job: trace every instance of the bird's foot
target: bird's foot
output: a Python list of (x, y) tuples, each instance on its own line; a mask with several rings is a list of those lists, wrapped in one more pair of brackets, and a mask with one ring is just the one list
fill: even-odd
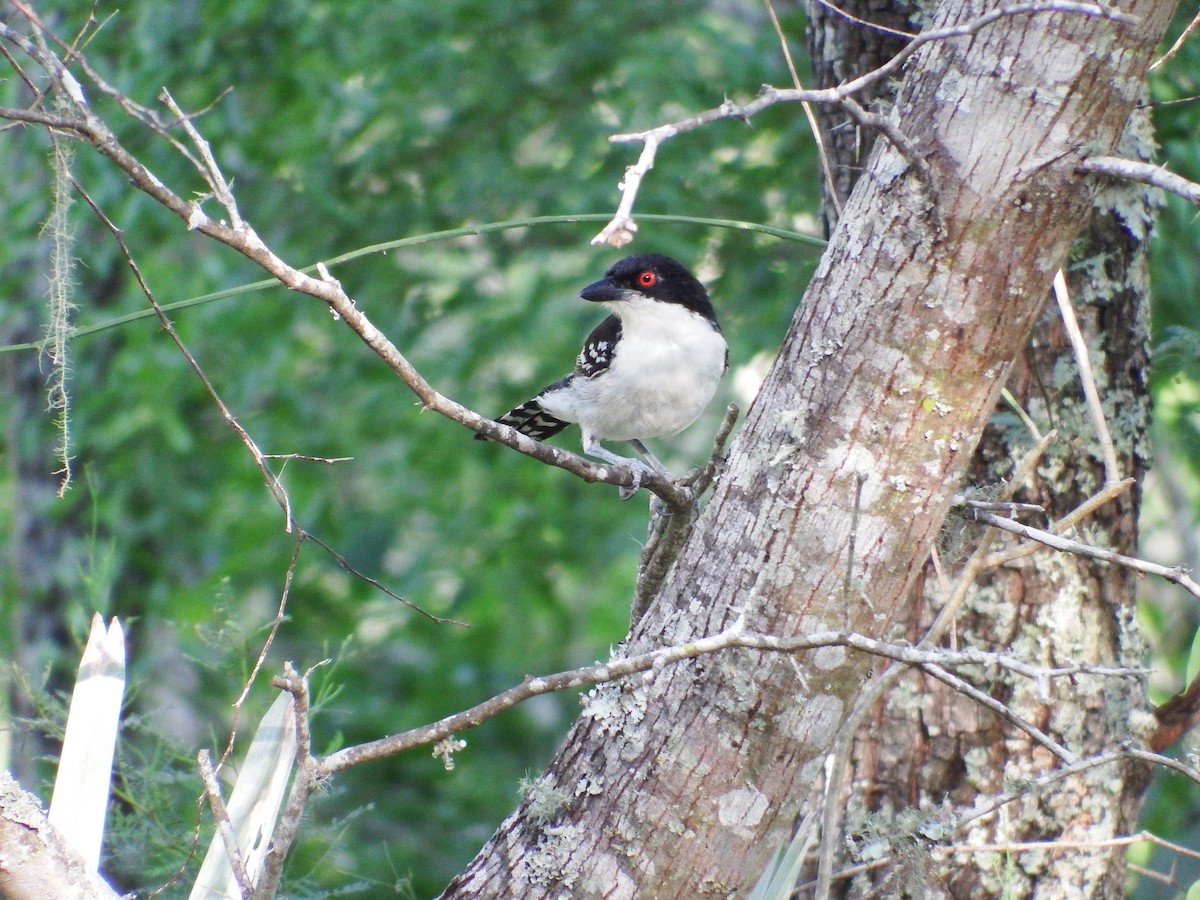
[(622, 463), (629, 468), (632, 474), (632, 484), (628, 486), (618, 486), (619, 496), (622, 500), (629, 500), (639, 491), (644, 478), (660, 474), (654, 467), (636, 459), (624, 459)]

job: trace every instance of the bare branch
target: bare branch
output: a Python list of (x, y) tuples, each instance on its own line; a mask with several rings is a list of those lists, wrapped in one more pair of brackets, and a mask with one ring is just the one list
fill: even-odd
[(212, 189), (214, 197), (226, 210), (235, 229), (239, 229), (244, 225), (233, 194), (228, 183), (221, 172), (209, 145), (192, 123), (189, 117), (185, 115), (167, 89), (163, 88), (160, 93), (160, 99), (173, 114), (177, 116), (182, 126), (199, 153), (202, 164), (198, 167), (201, 174)]
[(965, 845), (948, 845), (944, 849), (955, 854), (1032, 852), (1053, 853), (1071, 849), (1095, 849), (1127, 847), (1139, 843), (1150, 843), (1178, 854), (1200, 860), (1200, 851), (1162, 839), (1151, 832), (1144, 830), (1135, 834), (1103, 839), (1080, 841), (1061, 840), (1008, 842), (995, 844)]
[(1177, 195), (1191, 203), (1200, 205), (1200, 185), (1167, 170), (1161, 166), (1139, 161), (1114, 157), (1093, 157), (1082, 162), (1078, 168), (1092, 174), (1140, 182)]
[(1060, 768), (1020, 785), (980, 806), (957, 819), (954, 824), (956, 831), (963, 832), (969, 826), (995, 813), (1008, 804), (1040, 788), (1097, 767), (1127, 760), (1134, 759), (1154, 765), (1160, 765), (1178, 771), (1200, 785), (1200, 771), (1185, 763), (1154, 753), (1134, 748), (1124, 748), (1082, 759), (1071, 765)]
[[(668, 572), (694, 523), (694, 506), (678, 507), (668, 506), (664, 512), (656, 506), (662, 501), (652, 501), (647, 540), (639, 561), (636, 585), (631, 607), (630, 629), (638, 623)], [(705, 465), (681, 478), (680, 482), (688, 486), (697, 499), (702, 496), (724, 465), (726, 443), (738, 416), (738, 406), (730, 403), (714, 441), (713, 451)]]
[[(1046, 530), (1053, 534), (1058, 534), (1073, 527), (1101, 506), (1113, 500), (1125, 492), (1137, 481), (1133, 478), (1128, 478), (1116, 483), (1108, 485), (1086, 500), (1066, 515), (1050, 524)], [(985, 560), (984, 567), (989, 569), (1008, 564), (1038, 551), (1037, 543), (1030, 543), (994, 553)]]
[(745, 104), (735, 103), (727, 99), (719, 106), (646, 131), (616, 134), (609, 137), (611, 143), (643, 143), (643, 150), (637, 163), (627, 169), (619, 188), (623, 196), (613, 218), (592, 241), (593, 245), (608, 244), (619, 247), (629, 243), (637, 229), (631, 212), (643, 177), (653, 166), (658, 146), (667, 139), (718, 121), (735, 118), (745, 120), (773, 105), (786, 102), (841, 104), (874, 83), (892, 76), (922, 47), (933, 42), (972, 35), (1001, 19), (1012, 16), (1059, 12), (1104, 18), (1125, 25), (1136, 24), (1136, 17), (1100, 5), (1069, 0), (1048, 0), (1044, 2), (1020, 3), (991, 10), (962, 24), (922, 32), (884, 65), (835, 87), (820, 89), (781, 89), (765, 84), (753, 100)]
[[(241, 695), (235, 703), (235, 710), (240, 709), (282, 622), (292, 579), (302, 542), (308, 539), (320, 547), (344, 569), (434, 622), (466, 625), (460, 621), (436, 616), (390, 590), (377, 580), (358, 571), (328, 545), (300, 527), (292, 515), (290, 497), (282, 482), (265, 461), (274, 458), (296, 458), (294, 454), (281, 455), (263, 454), (257, 445), (224, 404), (212, 383), (182, 341), (143, 277), (124, 240), (123, 234), (76, 181), (72, 178), (72, 184), (114, 237), (123, 257), (163, 327), (198, 377), (225, 420), (252, 455), (270, 492), (285, 514), (285, 532), (296, 532), (298, 536), (288, 568), (283, 591), (275, 619)], [(234, 728), (221, 759), (221, 765), (232, 751), (237, 722), (235, 712)], [(337, 461), (316, 457), (299, 457), (331, 463)]]
[(252, 668), (244, 683), (242, 692), (233, 704), (234, 714), (230, 729), (229, 738), (218, 765), (223, 765), (233, 751), (239, 716), (256, 678), (265, 663), (267, 656), (284, 619), (291, 588), (303, 540), (302, 532), (295, 542), (286, 572), (275, 617)]
[[(840, 219), (842, 212), (842, 204), (837, 192), (834, 175), (829, 155), (824, 144), (818, 124), (811, 104), (803, 101), (801, 105), (818, 151), (818, 156), (827, 188), (827, 192), (836, 214)], [(803, 89), (787, 40), (773, 4), (770, 0), (763, 0), (780, 44), (794, 89)]]
[(1153, 71), (1168, 61), (1175, 56), (1195, 29), (1200, 26), (1200, 11), (1196, 16), (1192, 19), (1166, 53), (1150, 65), (1148, 71)]
[(1006, 704), (996, 700), (989, 695), (938, 665), (927, 664), (919, 666), (922, 670), (983, 706), (1005, 721), (1027, 734), (1037, 743), (1049, 750), (1064, 763), (1069, 765), (1078, 761), (1078, 756), (1059, 744), (1034, 725), (1019, 716)]
[(220, 787), (207, 750), (202, 748), (198, 753), (197, 761), (205, 788), (205, 792), (230, 865), (239, 889), (243, 897), (250, 896), (251, 886), (236, 836), (220, 791)]
[[(410, 388), (422, 405), (470, 429), (544, 463), (567, 470), (583, 480), (629, 487), (635, 482), (631, 468), (596, 463), (571, 452), (542, 444), (506, 425), (494, 422), (437, 392), (400, 350), (377, 329), (334, 279), (315, 278), (283, 261), (267, 246), (248, 223), (241, 219), (230, 225), (205, 215), (197, 202), (182, 199), (121, 145), (104, 121), (90, 110), (61, 61), (0, 21), (0, 37), (17, 46), (43, 66), (52, 83), (73, 101), (68, 114), (49, 114), (34, 110), (0, 108), (0, 118), (45, 125), (88, 142), (129, 176), (134, 186), (183, 219), (190, 230), (197, 230), (249, 258), (287, 287), (325, 302)], [(688, 489), (656, 473), (642, 477), (642, 485), (673, 505), (690, 504), (694, 498)]]
[[(953, 822), (954, 830), (962, 834), (968, 827), (993, 814), (1005, 806), (1055, 782), (1074, 776), (1091, 769), (1132, 759), (1173, 769), (1200, 783), (1200, 770), (1174, 759), (1145, 751), (1131, 748), (1115, 750), (1082, 759), (1025, 782), (1014, 789), (996, 797)], [(1119, 846), (1144, 840), (1185, 855), (1200, 858), (1200, 853), (1162, 839), (1148, 832), (1142, 832), (1138, 835), (1112, 838), (1104, 841), (1080, 842), (1071, 846)], [(1068, 846), (1067, 842), (1019, 842), (1011, 844), (981, 845), (941, 845), (944, 851), (960, 853), (980, 852), (985, 849), (998, 852), (1040, 849), (1044, 851), (1055, 846)], [(832, 879), (842, 880), (891, 862), (893, 857), (885, 857), (866, 864), (848, 867), (833, 873)], [(802, 893), (820, 885), (819, 881), (798, 885), (797, 889)]]
[(278, 676), (272, 680), (272, 685), (291, 694), (294, 701), (293, 711), (296, 729), (296, 770), (287, 800), (272, 832), (269, 849), (263, 861), (263, 867), (253, 891), (245, 895), (248, 900), (270, 900), (275, 897), (286, 857), (298, 833), (304, 810), (310, 796), (320, 785), (323, 775), (317, 761), (311, 754), (308, 675), (300, 676), (290, 662), (284, 662), (284, 676)]
[(747, 632), (738, 625), (712, 636), (547, 676), (526, 678), (524, 682), (468, 709), (416, 729), (339, 750), (320, 761), (321, 772), (328, 774), (428, 744), (476, 725), (532, 697), (547, 693), (604, 683), (643, 672), (656, 671), (667, 665), (733, 648), (788, 653), (840, 646), (919, 667), (933, 666), (941, 670), (966, 666), (999, 667), (1038, 681), (1087, 674), (1108, 677), (1141, 677), (1145, 670), (1122, 667), (1074, 666), (1054, 669), (1035, 666), (1005, 654), (986, 652), (972, 648), (957, 651), (922, 648), (877, 640), (853, 632), (824, 631), (796, 637), (785, 637)]
[(844, 110), (861, 126), (875, 128), (892, 144), (901, 155), (914, 169), (925, 184), (930, 184), (932, 177), (932, 171), (914, 143), (900, 131), (898, 124), (888, 116), (868, 111), (848, 96), (838, 103), (839, 107)]
[(828, 0), (815, 0), (822, 6), (849, 21), (866, 29), (899, 37), (913, 38), (917, 36), (915, 33), (897, 29), (882, 25), (857, 17)]
[(1072, 346), (1080, 376), (1087, 406), (1099, 439), (1106, 476), (1105, 485), (1120, 483), (1121, 475), (1115, 449), (1089, 358), (1088, 348), (1078, 324), (1071, 301), (1065, 277), (1060, 269), (1053, 278), (1053, 289), (1064, 326)]
[(225, 404), (211, 381), (181, 339), (145, 280), (124, 239), (122, 231), (112, 222), (77, 181), (72, 178), (72, 184), (114, 238), (125, 262), (157, 316), (161, 325), (202, 384), (224, 420), (250, 452), (270, 492), (285, 514), (285, 531), (291, 533), (295, 527), (289, 496), (282, 483), (269, 466), (264, 455), (249, 434), (237, 420)]
[(989, 525), (1032, 540), (1055, 549), (1122, 566), (1141, 573), (1159, 576), (1182, 587), (1196, 598), (1200, 600), (1200, 585), (1192, 579), (1189, 572), (1182, 566), (1166, 566), (1122, 555), (1113, 551), (1093, 546), (982, 511), (976, 511), (973, 517)]
[[(988, 561), (992, 558), (988, 554), (993, 532), (989, 529), (985, 529), (978, 546), (961, 571), (953, 589), (945, 598), (941, 610), (919, 645), (924, 646), (936, 644), (952, 623), (978, 573), (988, 567)], [(1035, 470), (1038, 463), (1056, 436), (1056, 432), (1052, 431), (1039, 439), (1017, 464), (1012, 475), (998, 499), (1003, 500), (1013, 495), (1025, 482)]]
[(301, 531), (300, 535), (303, 540), (311, 541), (327, 553), (337, 565), (356, 578), (366, 583), (425, 617), (438, 624), (451, 624), (463, 627), (469, 627), (467, 623), (456, 619), (434, 615), (411, 601), (393, 591), (381, 582), (356, 568), (341, 554), (336, 551), (328, 544), (308, 531)]

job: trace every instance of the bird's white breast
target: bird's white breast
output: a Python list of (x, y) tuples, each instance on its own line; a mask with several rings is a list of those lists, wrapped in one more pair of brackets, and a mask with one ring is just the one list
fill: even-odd
[(583, 430), (602, 440), (626, 440), (672, 436), (693, 423), (712, 400), (725, 369), (727, 347), (723, 336), (707, 319), (679, 305), (639, 298), (606, 304), (622, 319), (622, 334), (608, 369), (592, 379), (576, 377), (570, 391), (547, 393), (539, 401), (554, 416), (579, 423)]

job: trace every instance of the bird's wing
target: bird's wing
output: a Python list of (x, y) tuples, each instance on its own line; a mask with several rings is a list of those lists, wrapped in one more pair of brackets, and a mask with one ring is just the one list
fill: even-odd
[(615, 315), (611, 315), (598, 325), (589, 335), (576, 359), (575, 374), (587, 378), (594, 378), (604, 373), (611, 364), (616, 345), (621, 336), (622, 328), (620, 319)]

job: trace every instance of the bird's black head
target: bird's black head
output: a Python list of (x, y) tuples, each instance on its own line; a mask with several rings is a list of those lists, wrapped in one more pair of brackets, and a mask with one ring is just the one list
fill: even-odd
[(585, 287), (579, 294), (583, 299), (595, 302), (620, 302), (639, 295), (665, 302), (678, 304), (699, 314), (716, 324), (715, 314), (706, 289), (682, 264), (670, 257), (658, 254), (640, 254), (626, 257), (617, 262), (605, 273), (605, 277)]

